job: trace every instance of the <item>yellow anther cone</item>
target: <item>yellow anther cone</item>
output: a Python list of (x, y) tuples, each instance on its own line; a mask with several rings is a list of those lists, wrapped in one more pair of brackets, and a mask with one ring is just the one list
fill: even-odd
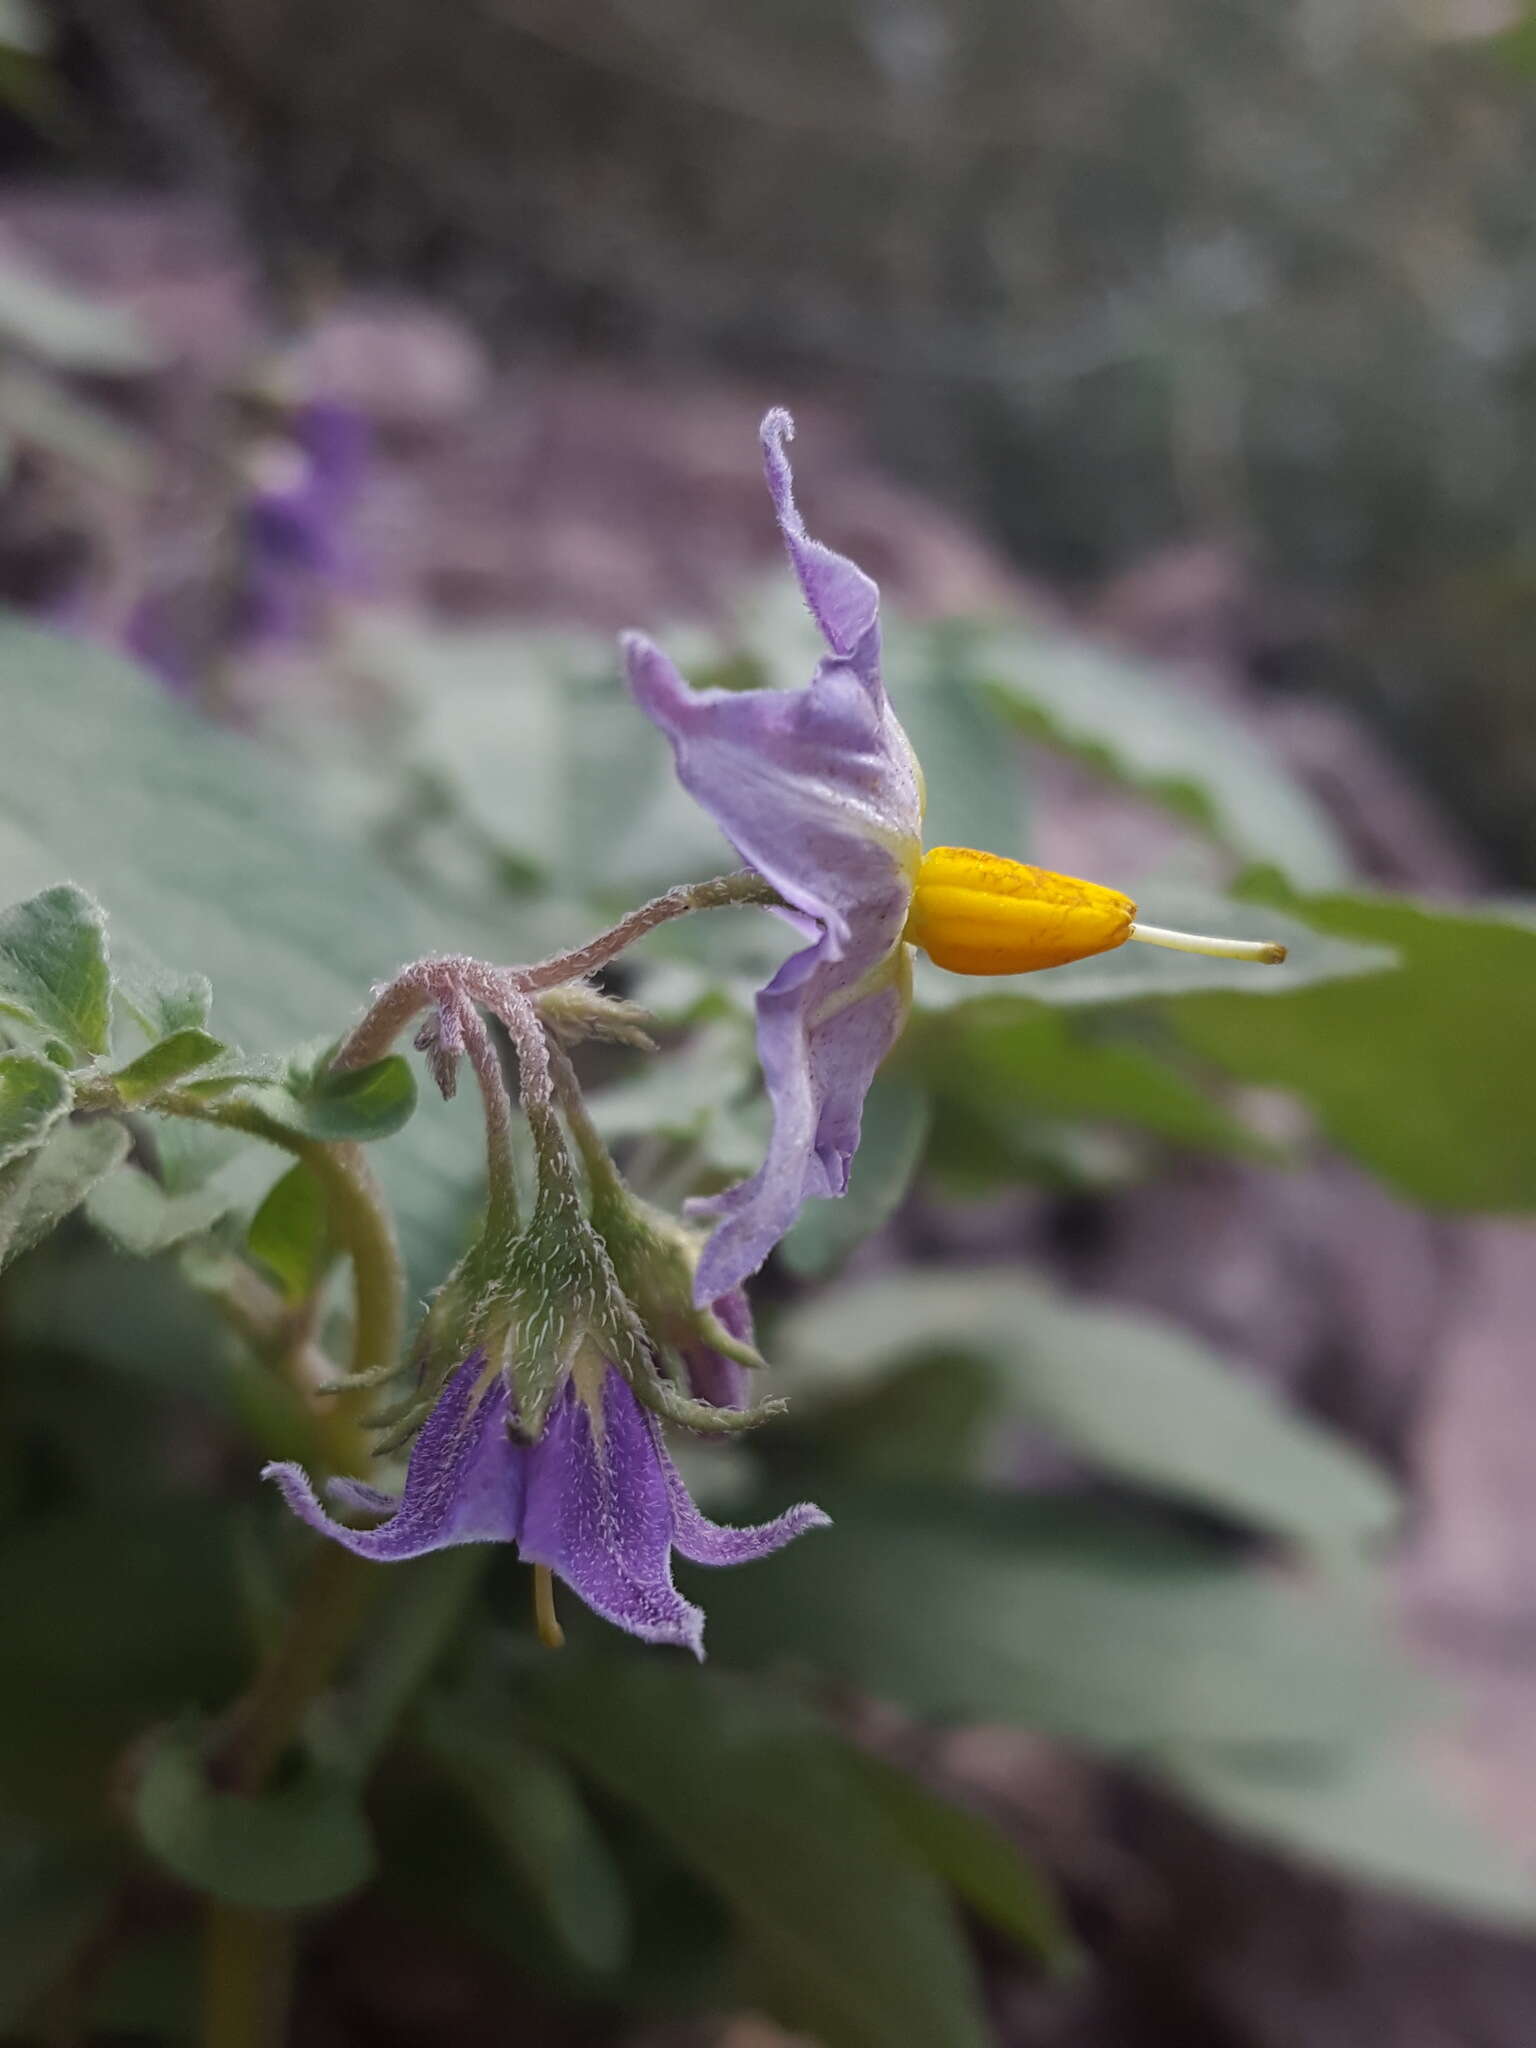
[(977, 850), (935, 846), (922, 861), (904, 936), (942, 968), (962, 975), (1008, 975), (1058, 966), (1117, 948), (1130, 938), (1137, 905), (1119, 891)]

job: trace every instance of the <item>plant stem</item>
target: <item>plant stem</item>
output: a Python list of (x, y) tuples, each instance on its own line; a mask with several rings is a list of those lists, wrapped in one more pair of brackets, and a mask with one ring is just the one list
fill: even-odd
[(595, 1198), (601, 1196), (621, 1200), (628, 1192), (623, 1178), (592, 1118), (569, 1054), (556, 1040), (549, 1044), (549, 1059), (556, 1094), (579, 1153)]
[(644, 904), (581, 947), (526, 967), (503, 968), (463, 955), (422, 960), (405, 968), (378, 994), (367, 1012), (339, 1047), (333, 1063), (339, 1070), (364, 1066), (384, 1056), (413, 1017), (449, 990), (498, 1013), (509, 986), (534, 993), (592, 973), (660, 924), (695, 911), (740, 904), (775, 905), (782, 900), (769, 883), (748, 869), (697, 884), (681, 885)]
[(283, 1915), (250, 1911), (215, 1901), (208, 1904), (204, 1925), (203, 1970), (200, 2040), (204, 2048), (279, 2048), (284, 2038), (294, 1958), (292, 1921)]

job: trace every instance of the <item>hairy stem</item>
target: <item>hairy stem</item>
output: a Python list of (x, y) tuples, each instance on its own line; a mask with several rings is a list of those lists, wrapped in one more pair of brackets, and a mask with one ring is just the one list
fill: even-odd
[(666, 922), (691, 912), (740, 904), (774, 905), (782, 901), (777, 891), (752, 870), (743, 870), (702, 883), (678, 886), (634, 910), (612, 928), (581, 947), (515, 972), (522, 986), (536, 992), (596, 971), (641, 937)]
[(508, 1229), (514, 1228), (518, 1211), (515, 1164), (512, 1136), (513, 1122), (512, 1106), (500, 1058), (477, 1010), (465, 1003), (460, 1021), (464, 1047), (481, 1093), (486, 1136), (488, 1205), (492, 1214), (502, 1219)]
[(549, 1045), (549, 1059), (555, 1091), (585, 1169), (595, 1198), (603, 1196), (622, 1198), (627, 1192), (624, 1180), (593, 1120), (568, 1052), (556, 1041)]
[(364, 1016), (338, 1048), (333, 1064), (340, 1070), (364, 1066), (384, 1056), (409, 1022), (423, 1009), (450, 990), (497, 1013), (509, 987), (535, 993), (594, 972), (647, 933), (669, 921), (692, 912), (740, 904), (775, 905), (782, 900), (772, 886), (748, 869), (697, 884), (681, 885), (643, 905), (580, 947), (526, 967), (501, 968), (463, 954), (413, 962), (378, 993)]

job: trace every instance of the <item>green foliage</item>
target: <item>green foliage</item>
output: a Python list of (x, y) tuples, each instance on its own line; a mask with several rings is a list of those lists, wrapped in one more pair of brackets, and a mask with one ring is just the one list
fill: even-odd
[(1348, 877), (1347, 857), (1326, 815), (1273, 761), (1259, 741), (1209, 697), (1160, 681), (1147, 665), (1076, 637), (1017, 628), (959, 644), (965, 672), (984, 683), (998, 709), (1024, 731), (1165, 805), (1250, 862), (1270, 863), (1305, 888), (1336, 886)]
[(1272, 1846), (1411, 1897), (1430, 1907), (1528, 1935), (1536, 1924), (1536, 1885), (1514, 1856), (1483, 1826), (1452, 1804), (1425, 1746), (1398, 1739), (1341, 1754), (1192, 1747), (1170, 1753), (1161, 1763), (1171, 1786), (1219, 1820)]
[(1173, 1016), (1185, 1044), (1245, 1080), (1289, 1088), (1311, 1105), (1329, 1136), (1404, 1194), (1445, 1207), (1485, 1211), (1526, 1210), (1536, 1205), (1536, 1078), (1528, 1054), (1528, 1022), (1536, 1002), (1536, 915), (1529, 906), (1463, 909), (1342, 893), (1306, 901), (1303, 913), (1322, 930), (1354, 943), (1391, 945), (1402, 965), (1381, 979), (1321, 984), (1259, 1014), (1241, 999), (1209, 997), (1180, 1003)]
[(47, 1034), (72, 1056), (83, 1057), (106, 1054), (109, 1044), (111, 979), (107, 961), (104, 919), (98, 906), (78, 887), (66, 885), (48, 888), (39, 895), (0, 914), (0, 1015)]
[(749, 1980), (786, 2024), (809, 2028), (832, 2048), (942, 2048), (986, 2039), (976, 1994), (943, 1892), (837, 1738), (810, 1713), (765, 1691), (658, 1659), (580, 1661), (574, 1657), (527, 1673), (522, 1710), (533, 1728), (611, 1795), (635, 1807), (729, 1903), (746, 1951)]
[[(988, 1399), (973, 1420), (972, 1472), (1004, 1478), (1009, 1470), (1011, 1426), (1044, 1429), (1100, 1471), (1326, 1552), (1385, 1536), (1398, 1520), (1397, 1497), (1385, 1477), (1336, 1437), (1286, 1409), (1261, 1385), (1192, 1338), (1155, 1318), (1076, 1302), (999, 1270), (894, 1274), (841, 1288), (778, 1320), (772, 1346), (795, 1391), (797, 1411), (842, 1399), (878, 1407), (888, 1378), (924, 1359), (973, 1360), (986, 1374)], [(854, 1440), (861, 1420), (878, 1435), (876, 1416), (854, 1416)], [(934, 1387), (933, 1409), (944, 1407), (943, 1383)]]
[(268, 1911), (293, 1911), (331, 1903), (358, 1889), (371, 1875), (374, 1861), (371, 1840), (353, 1788), (341, 1779), (313, 1771), (260, 1797), (245, 1797), (212, 1788), (204, 1764), (205, 1734), (195, 1723), (161, 1732), (141, 1761), (133, 1798), (134, 1819), (144, 1845), (160, 1864), (185, 1884), (229, 1904)]
[(837, 1201), (821, 1200), (808, 1204), (781, 1246), (779, 1255), (792, 1272), (810, 1278), (827, 1273), (891, 1218), (898, 1207), (918, 1167), (929, 1133), (931, 1109), (927, 1092), (892, 1075), (878, 1080), (866, 1098), (859, 1146), (846, 1195)]
[(275, 1183), (251, 1220), (246, 1236), (249, 1253), (276, 1277), (287, 1301), (295, 1304), (303, 1300), (321, 1280), (329, 1252), (330, 1238), (323, 1192), (312, 1170), (300, 1161)]
[(44, 1145), (0, 1171), (0, 1268), (36, 1245), (86, 1199), (96, 1185), (121, 1164), (130, 1143), (127, 1131), (112, 1123), (63, 1124)]
[(494, 1716), (445, 1699), (433, 1702), (419, 1730), (434, 1760), (494, 1840), (507, 1865), (573, 1967), (600, 1976), (613, 1976), (629, 1958), (633, 1934), (630, 1902), (614, 1860), (571, 1775), (550, 1751), (509, 1728), (504, 1710)]
[(948, 1719), (1013, 1721), (1110, 1754), (1138, 1754), (1183, 1741), (1314, 1744), (1365, 1740), (1415, 1706), (1410, 1675), (1353, 1602), (1260, 1570), (1204, 1540), (1084, 1502), (981, 1495), (969, 1487), (822, 1484), (816, 1488), (835, 1525), (747, 1572), (711, 1579), (708, 1590), (712, 1654), (756, 1667), (788, 1657), (920, 1714)]
[(1026, 1863), (1002, 1829), (984, 1815), (940, 1796), (913, 1774), (869, 1755), (860, 1758), (869, 1781), (884, 1805), (928, 1865), (947, 1882), (972, 1912), (1023, 1949), (1037, 1953), (1062, 1974), (1074, 1968), (1080, 1960), (1048, 1884)]
[(70, 1107), (72, 1092), (68, 1078), (52, 1061), (27, 1053), (0, 1054), (0, 1167), (35, 1149)]
[(222, 1042), (198, 1026), (189, 1026), (173, 1030), (111, 1075), (117, 1095), (130, 1108), (146, 1101), (163, 1090), (211, 1065), (228, 1051)]

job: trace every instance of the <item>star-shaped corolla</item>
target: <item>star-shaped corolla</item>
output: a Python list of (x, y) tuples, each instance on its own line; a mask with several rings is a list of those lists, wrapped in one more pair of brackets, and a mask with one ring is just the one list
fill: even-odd
[(344, 1510), (383, 1517), (374, 1528), (353, 1528), (329, 1515), (301, 1467), (271, 1463), (262, 1475), (275, 1480), (290, 1508), (313, 1528), (367, 1559), (391, 1563), (450, 1546), (483, 1542), (515, 1542), (524, 1561), (556, 1573), (597, 1614), (647, 1642), (681, 1645), (702, 1658), (703, 1613), (672, 1584), (673, 1552), (695, 1563), (719, 1566), (755, 1561), (828, 1520), (818, 1508), (802, 1503), (764, 1525), (722, 1528), (701, 1515), (668, 1453), (658, 1424), (613, 1367), (601, 1367), (594, 1386), (567, 1381), (536, 1442), (519, 1437), (505, 1379), (476, 1352), (451, 1374), (412, 1448), (403, 1492), (398, 1498), (352, 1480), (333, 1480), (328, 1492)]
[(625, 636), (625, 665), (633, 695), (671, 742), (679, 780), (715, 819), (745, 861), (780, 893), (784, 916), (809, 942), (789, 958), (757, 998), (759, 1052), (775, 1121), (765, 1163), (751, 1179), (692, 1207), (718, 1220), (696, 1268), (695, 1299), (702, 1307), (728, 1295), (764, 1262), (809, 1197), (845, 1193), (868, 1086), (903, 1025), (910, 1005), (912, 947), (923, 949), (941, 968), (967, 975), (1009, 975), (1057, 966), (1116, 948), (1130, 939), (1239, 959), (1279, 962), (1281, 945), (1194, 937), (1135, 923), (1136, 905), (1119, 891), (969, 848), (922, 848), (923, 783), (920, 768), (881, 683), (879, 590), (857, 565), (808, 536), (796, 506), (785, 444), (794, 431), (788, 413), (775, 409), (761, 425), (767, 482), (792, 566), (829, 652), (799, 691), (690, 689), (664, 654), (640, 634)]
[(786, 961), (757, 998), (759, 1052), (775, 1119), (767, 1157), (757, 1175), (698, 1207), (718, 1220), (698, 1267), (695, 1298), (703, 1304), (728, 1294), (761, 1265), (808, 1197), (843, 1194), (859, 1134), (863, 1100), (876, 1070), (902, 1028), (910, 1002), (910, 956), (902, 940), (920, 864), (923, 797), (920, 770), (882, 684), (877, 586), (855, 564), (807, 537), (795, 505), (785, 442), (793, 431), (788, 414), (775, 410), (762, 425), (768, 484), (793, 568), (829, 651), (801, 691), (690, 689), (665, 654), (640, 635), (626, 636), (625, 657), (629, 683), (640, 705), (672, 742), (679, 779), (716, 820), (746, 862), (779, 890), (786, 918), (808, 943)]

